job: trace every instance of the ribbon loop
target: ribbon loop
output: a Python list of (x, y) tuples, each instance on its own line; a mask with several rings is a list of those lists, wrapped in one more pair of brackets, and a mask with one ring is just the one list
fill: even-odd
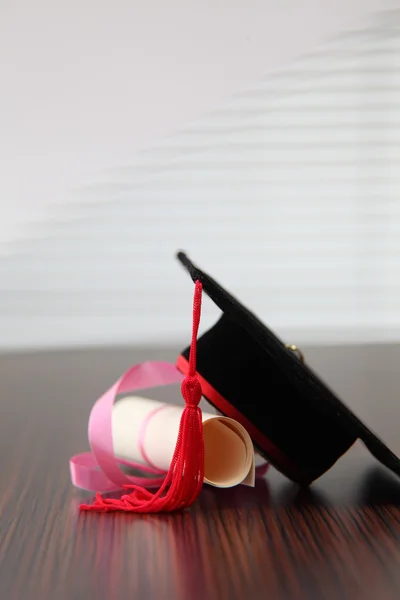
[[(119, 460), (115, 457), (112, 436), (112, 411), (115, 400), (118, 394), (137, 391), (182, 382), (183, 376), (172, 363), (149, 361), (132, 366), (94, 405), (90, 414), (88, 429), (88, 434), (91, 451), (73, 456), (70, 460), (70, 471), (72, 483), (77, 487), (92, 491), (101, 492), (117, 491), (127, 485), (139, 485), (150, 488), (158, 487), (165, 478), (159, 476), (160, 472), (155, 470), (151, 467)], [(158, 475), (158, 477), (148, 477), (129, 476), (122, 472), (120, 468), (121, 463), (140, 470), (150, 475)]]

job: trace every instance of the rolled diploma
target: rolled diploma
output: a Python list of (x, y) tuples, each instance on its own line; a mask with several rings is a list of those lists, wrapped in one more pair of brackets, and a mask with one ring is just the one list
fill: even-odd
[[(163, 403), (147, 398), (130, 396), (119, 399), (114, 405), (112, 415), (112, 429), (114, 454), (123, 460), (145, 464), (140, 448), (139, 439), (142, 434), (142, 443), (146, 453), (153, 466), (168, 471), (176, 444), (183, 407)], [(204, 482), (214, 486), (224, 488), (242, 484), (254, 487), (255, 475), (254, 448), (250, 437), (245, 428), (236, 421), (226, 417), (202, 412), (205, 460), (204, 471)], [(143, 435), (142, 426), (147, 418), (148, 419)]]

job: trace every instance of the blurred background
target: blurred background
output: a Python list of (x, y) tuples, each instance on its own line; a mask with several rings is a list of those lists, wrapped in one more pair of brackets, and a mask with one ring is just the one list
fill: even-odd
[[(320, 344), (400, 341), (400, 1), (310, 0), (210, 2), (157, 1), (100, 3), (89, 0), (64, 3), (3, 0), (0, 5), (0, 347), (2, 351), (103, 345), (172, 346), (187, 342), (191, 331), (192, 284), (173, 256), (182, 248), (288, 342)], [(219, 314), (209, 301), (205, 301), (202, 328), (208, 327)]]

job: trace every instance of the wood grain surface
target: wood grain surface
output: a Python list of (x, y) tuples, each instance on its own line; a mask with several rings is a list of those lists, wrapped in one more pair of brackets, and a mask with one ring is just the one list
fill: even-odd
[[(64, 600), (133, 598), (137, 600), (190, 599), (213, 600), (256, 599), (325, 599), (400, 599), (400, 482), (373, 459), (361, 444), (357, 444), (324, 476), (308, 490), (302, 490), (272, 470), (254, 489), (240, 487), (229, 490), (204, 489), (196, 505), (184, 513), (160, 516), (78, 513), (78, 506), (84, 495), (70, 485), (68, 467), (69, 455), (87, 449), (86, 429), (89, 410), (95, 399), (131, 364), (146, 359), (174, 359), (174, 352), (148, 350), (108, 349), (0, 356), (1, 419), (0, 424), (0, 596), (1, 600)], [(382, 432), (394, 451), (400, 451), (398, 433), (400, 418), (398, 375), (400, 348), (395, 346), (307, 349), (307, 360), (349, 403)], [(164, 391), (166, 400), (177, 390)]]

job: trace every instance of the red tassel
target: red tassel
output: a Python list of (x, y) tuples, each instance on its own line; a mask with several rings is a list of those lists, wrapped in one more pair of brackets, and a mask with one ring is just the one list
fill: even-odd
[(197, 498), (202, 488), (204, 476), (204, 445), (202, 419), (202, 414), (199, 405), (202, 394), (201, 386), (196, 375), (196, 346), (201, 310), (202, 284), (198, 280), (195, 285), (193, 312), (193, 323), (188, 374), (182, 382), (181, 391), (186, 404), (182, 414), (176, 446), (169, 470), (163, 483), (156, 493), (135, 485), (123, 486), (133, 491), (129, 494), (124, 495), (119, 499), (112, 499), (104, 498), (98, 493), (92, 505), (81, 504), (80, 510), (104, 512), (117, 511), (144, 513), (169, 512), (189, 507)]

